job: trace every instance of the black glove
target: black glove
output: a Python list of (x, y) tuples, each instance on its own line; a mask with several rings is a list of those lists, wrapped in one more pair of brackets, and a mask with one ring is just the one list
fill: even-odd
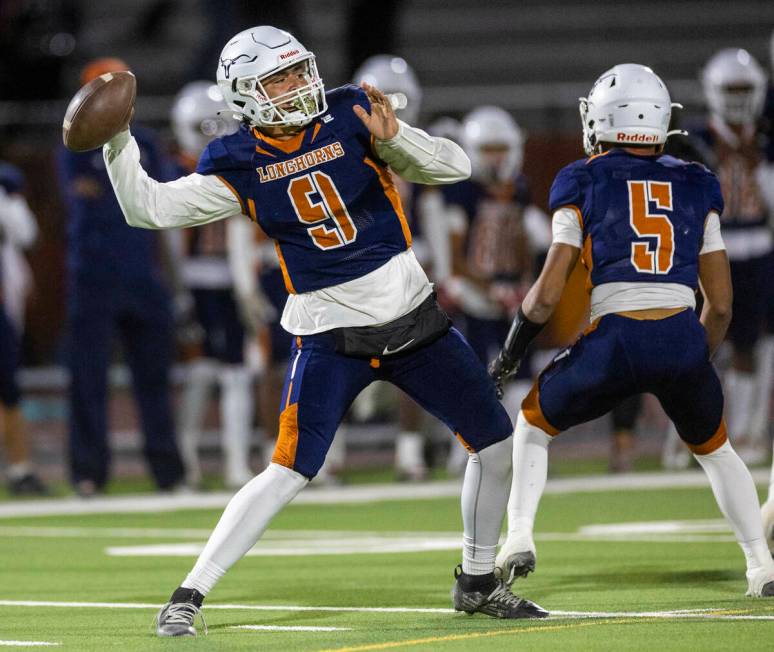
[(488, 371), (490, 376), (494, 382), (498, 399), (502, 399), (504, 394), (503, 387), (504, 381), (518, 371), (521, 363), (521, 358), (514, 360), (509, 357), (505, 352), (501, 350), (496, 359), (490, 363)]

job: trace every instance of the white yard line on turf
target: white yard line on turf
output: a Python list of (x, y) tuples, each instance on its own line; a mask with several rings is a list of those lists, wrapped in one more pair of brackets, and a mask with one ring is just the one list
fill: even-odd
[[(738, 613), (728, 613), (729, 610), (695, 609), (639, 612), (617, 611), (613, 612), (595, 611), (551, 611), (551, 617), (555, 619), (564, 618), (665, 618), (727, 620), (761, 620), (774, 621), (774, 615), (762, 615)], [(322, 606), (274, 605), (207, 604), (204, 610), (237, 610), (279, 612), (325, 612), (348, 613), (400, 613), (455, 614), (454, 610), (447, 608), (373, 607), (344, 607)], [(0, 600), (0, 607), (37, 607), (82, 608), (133, 609), (159, 609), (162, 604), (134, 603), (71, 602), (7, 600)]]
[(229, 629), (264, 631), (299, 632), (327, 632), (348, 631), (352, 631), (352, 628), (334, 627), (326, 627), (322, 626), (318, 627), (312, 626), (282, 626), (260, 625), (241, 625), (237, 626), (229, 626)]
[[(168, 495), (144, 495), (105, 497), (86, 500), (74, 498), (17, 501), (0, 504), (0, 518), (53, 515), (80, 514), (155, 512), (198, 509), (216, 509), (224, 507), (234, 493), (227, 492)], [(404, 500), (424, 500), (459, 496), (461, 480), (420, 484), (382, 484), (308, 489), (294, 498), (294, 504), (341, 504)], [(675, 473), (656, 472), (575, 477), (571, 478), (549, 479), (545, 494), (559, 494), (589, 492), (660, 489), (709, 486), (702, 470)], [(765, 469), (756, 469), (751, 473), (757, 483), (768, 484), (769, 472)]]
[(62, 643), (54, 642), (28, 641), (0, 640), (0, 646), (15, 647), (30, 647), (53, 646), (60, 646)]

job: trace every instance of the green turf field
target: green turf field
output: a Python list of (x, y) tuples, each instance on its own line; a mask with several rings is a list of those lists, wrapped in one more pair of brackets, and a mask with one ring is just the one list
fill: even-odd
[[(457, 501), (449, 498), (360, 504), (292, 505), (282, 513), (256, 549), (266, 554), (246, 557), (227, 574), (204, 605), (210, 635), (191, 639), (163, 640), (154, 638), (151, 625), (155, 609), (185, 575), (221, 510), (182, 511), (152, 514), (101, 514), (0, 519), (0, 641), (55, 643), (68, 650), (393, 650), (514, 650), (769, 650), (774, 632), (774, 602), (744, 598), (743, 556), (721, 522), (709, 489), (661, 489), (544, 496), (538, 523), (538, 566), (536, 574), (516, 583), (515, 589), (552, 611), (581, 613), (556, 615), (545, 621), (502, 621), (451, 613), (448, 595), (459, 553), (453, 548), (460, 537)], [(355, 553), (351, 550), (394, 550), (399, 547), (412, 551)], [(187, 556), (159, 556), (158, 547)], [(305, 632), (298, 627), (338, 629)], [(276, 629), (243, 629), (239, 626), (271, 627)], [(306, 553), (288, 557), (292, 549)]]

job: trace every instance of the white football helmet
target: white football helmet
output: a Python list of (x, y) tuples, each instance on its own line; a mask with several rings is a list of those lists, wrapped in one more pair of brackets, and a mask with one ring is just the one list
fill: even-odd
[(746, 50), (737, 48), (726, 48), (718, 52), (710, 58), (702, 72), (702, 81), (706, 102), (711, 112), (730, 124), (751, 124), (756, 122), (763, 110), (767, 84), (766, 74), (754, 57)]
[(239, 128), (239, 123), (233, 119), (218, 85), (208, 81), (194, 81), (185, 85), (176, 97), (171, 110), (171, 125), (177, 142), (182, 151), (192, 156), (198, 157), (209, 142), (215, 138), (234, 133)]
[[(288, 32), (269, 26), (257, 26), (239, 33), (230, 40), (221, 52), (217, 72), (217, 82), (229, 107), (250, 123), (259, 127), (280, 125), (303, 126), (327, 110), (324, 85), (318, 73), (314, 54), (308, 50)], [(305, 65), (306, 84), (271, 100), (261, 83), (268, 77), (282, 70), (299, 64)], [(292, 109), (282, 107), (292, 102)]]
[(461, 138), (462, 126), (460, 121), (449, 116), (441, 116), (431, 123), (427, 128), (427, 132), (432, 136), (445, 138), (453, 141), (459, 143)]
[(668, 131), (672, 107), (683, 108), (680, 104), (672, 103), (666, 85), (650, 68), (637, 64), (618, 64), (597, 78), (587, 98), (579, 98), (579, 108), (582, 122), (584, 151), (590, 156), (601, 151), (601, 143), (614, 143), (622, 145), (663, 145), (670, 135), (683, 132), (679, 130)]
[[(523, 147), (524, 139), (521, 129), (511, 115), (503, 109), (493, 106), (483, 106), (475, 109), (463, 118), (460, 134), (461, 144), (471, 161), (473, 177), (484, 182), (504, 182), (512, 180), (521, 169), (523, 158)], [(495, 148), (504, 147), (504, 156), (492, 160), (482, 149), (488, 147)]]
[(396, 116), (405, 122), (412, 125), (416, 124), (420, 111), (422, 96), (422, 91), (416, 76), (410, 65), (401, 57), (383, 54), (370, 57), (362, 63), (353, 76), (353, 83), (358, 85), (363, 81), (375, 87), (386, 94), (403, 95), (405, 99), (405, 106), (396, 109)]

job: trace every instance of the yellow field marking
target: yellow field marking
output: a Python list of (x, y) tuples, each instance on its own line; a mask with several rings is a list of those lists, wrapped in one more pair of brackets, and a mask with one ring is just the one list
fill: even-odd
[(643, 622), (639, 619), (626, 619), (624, 620), (606, 620), (555, 625), (522, 627), (517, 628), (441, 636), (371, 644), (359, 646), (327, 649), (321, 652), (362, 652), (445, 642), (513, 635), (587, 627), (613, 623), (618, 624), (633, 622)]

